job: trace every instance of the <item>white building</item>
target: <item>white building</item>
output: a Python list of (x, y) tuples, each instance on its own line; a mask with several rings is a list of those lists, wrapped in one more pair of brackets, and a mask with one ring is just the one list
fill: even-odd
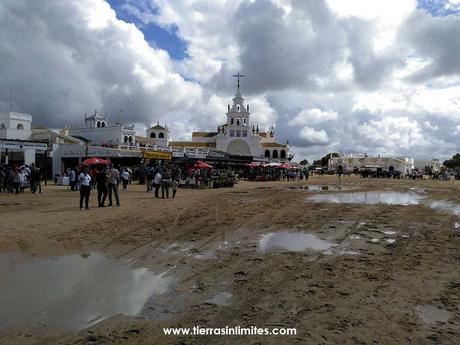
[(171, 139), (169, 130), (167, 126), (161, 126), (158, 121), (158, 123), (157, 124), (147, 129), (146, 134), (147, 138), (150, 139), (150, 143), (157, 146), (167, 148)]
[(233, 100), (233, 104), (228, 106), (226, 123), (217, 126), (217, 131), (213, 132), (192, 132), (192, 141), (174, 141), (170, 142), (170, 146), (174, 149), (205, 149), (221, 151), (235, 155), (246, 156), (252, 156), (253, 158), (268, 161), (279, 161), (284, 162), (291, 158), (289, 152), (289, 148), (288, 143), (284, 144), (278, 143), (276, 140), (273, 128), (268, 132), (260, 131), (258, 125), (251, 123), (249, 105), (245, 105), (244, 100), (240, 92), (239, 78), (243, 75), (237, 74), (238, 80), (237, 91)]
[(425, 167), (430, 167), (433, 172), (440, 172), (443, 165), (438, 159), (415, 159), (415, 166), (418, 170), (423, 171), (425, 170)]
[(46, 144), (32, 141), (32, 116), (24, 113), (10, 112), (0, 113), (0, 162), (8, 164), (13, 162), (16, 164), (31, 164), (36, 162), (36, 157), (37, 153), (44, 155), (48, 147)]
[(113, 125), (109, 125), (107, 118), (107, 116), (102, 116), (95, 111), (94, 114), (88, 117), (85, 116), (85, 128), (69, 128), (67, 133), (71, 136), (84, 139), (90, 141), (93, 145), (102, 146), (118, 147), (123, 146), (133, 146), (136, 142), (136, 133), (134, 130), (134, 126), (125, 126), (120, 123), (116, 123)]
[(9, 112), (5, 113), (0, 113), (0, 139), (17, 140), (29, 140), (32, 134), (31, 126), (32, 122), (32, 116), (28, 114), (13, 112)]
[(328, 169), (331, 171), (336, 171), (341, 170), (344, 172), (351, 172), (362, 169), (371, 167), (374, 168), (381, 168), (386, 171), (398, 171), (405, 174), (410, 174), (414, 168), (414, 159), (407, 157), (383, 157), (379, 156), (375, 157), (370, 157), (364, 154), (350, 154), (348, 155), (342, 155), (339, 157), (331, 157), (328, 162)]

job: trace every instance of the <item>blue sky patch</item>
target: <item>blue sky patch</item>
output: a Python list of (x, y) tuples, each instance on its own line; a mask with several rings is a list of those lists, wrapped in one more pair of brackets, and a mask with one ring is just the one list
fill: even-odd
[[(117, 18), (126, 22), (135, 24), (138, 29), (142, 31), (146, 40), (150, 45), (167, 51), (172, 59), (179, 60), (185, 59), (188, 56), (186, 43), (177, 35), (177, 27), (168, 28), (167, 30), (153, 23), (144, 24), (138, 17), (127, 11), (124, 7), (128, 2), (125, 0), (106, 0), (115, 11)], [(149, 7), (149, 11), (154, 14), (156, 9)], [(134, 6), (137, 2), (129, 2), (129, 5)], [(138, 7), (139, 11), (145, 11), (145, 8)]]
[(417, 0), (417, 7), (426, 11), (432, 15), (437, 16), (460, 15), (460, 5), (456, 5), (451, 3), (447, 0)]

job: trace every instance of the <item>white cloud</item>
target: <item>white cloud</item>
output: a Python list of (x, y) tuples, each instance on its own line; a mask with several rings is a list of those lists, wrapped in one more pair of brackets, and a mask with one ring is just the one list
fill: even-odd
[(306, 126), (300, 130), (299, 135), (300, 137), (311, 144), (316, 145), (323, 145), (328, 143), (329, 142), (329, 138), (327, 134), (324, 130), (316, 130), (310, 127)]
[[(168, 122), (175, 139), (188, 139), (192, 130), (213, 130), (225, 120), (225, 112), (235, 90), (233, 74), (239, 70), (246, 75), (242, 82), (242, 92), (250, 106), (253, 121), (265, 130), (274, 123), (279, 141), (289, 140), (299, 159), (323, 154), (327, 151), (354, 150), (377, 154), (389, 153), (449, 156), (460, 149), (458, 134), (460, 123), (460, 73), (459, 54), (460, 17), (434, 17), (416, 8), (416, 0), (326, 0), (268, 0), (262, 1), (240, 0), (175, 0), (129, 0), (121, 7), (140, 20), (139, 28), (154, 23), (168, 29), (173, 29), (186, 44), (187, 56), (183, 61), (172, 61), (168, 53), (149, 44), (136, 26), (117, 19), (114, 10), (103, 0), (59, 1), (5, 0), (0, 3), (0, 47), (1, 63), (0, 107), (7, 108), (9, 89), (13, 88), (18, 110), (32, 113), (37, 123), (61, 125), (69, 121), (74, 125), (81, 123), (83, 114), (97, 108), (114, 116), (122, 109), (125, 122)], [(458, 0), (451, 0), (449, 6), (458, 5)]]
[(311, 109), (303, 110), (288, 122), (290, 126), (303, 125), (312, 125), (327, 121), (334, 121), (338, 119), (338, 115), (337, 112), (328, 110), (323, 110), (316, 108)]

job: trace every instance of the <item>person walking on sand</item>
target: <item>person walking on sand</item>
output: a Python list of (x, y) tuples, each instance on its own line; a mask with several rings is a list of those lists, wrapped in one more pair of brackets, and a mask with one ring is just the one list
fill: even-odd
[(174, 200), (177, 191), (178, 185), (179, 183), (177, 178), (174, 178), (172, 181), (171, 185), (172, 187), (172, 193), (173, 191), (172, 197)]
[(107, 175), (105, 171), (105, 168), (100, 167), (97, 172), (96, 177), (97, 188), (98, 196), (98, 207), (105, 207), (105, 203), (107, 196), (108, 189), (107, 188)]
[(83, 199), (85, 202), (85, 209), (89, 211), (89, 199), (91, 191), (91, 177), (88, 172), (87, 168), (84, 168), (79, 175), (78, 179), (80, 186), (80, 210), (83, 210)]
[(115, 168), (116, 167), (111, 166), (108, 172), (108, 187), (109, 199), (109, 203), (108, 207), (113, 205), (112, 200), (112, 192), (114, 193), (116, 202), (116, 206), (120, 206), (119, 196), (118, 191), (118, 184), (120, 177), (119, 171)]
[(42, 193), (41, 181), (42, 177), (41, 169), (37, 167), (36, 167), (33, 172), (34, 188), (33, 194), (37, 192), (38, 189), (38, 193)]
[(159, 198), (159, 191), (161, 184), (162, 178), (162, 174), (161, 176), (160, 170), (158, 170), (155, 175), (153, 181), (155, 196), (155, 198)]
[(71, 191), (75, 191), (76, 189), (76, 174), (74, 168), (71, 168), (69, 174), (69, 182)]
[(126, 168), (124, 168), (121, 174), (121, 178), (123, 186), (123, 190), (126, 190), (127, 188), (128, 183), (130, 178), (130, 175)]
[(169, 198), (169, 189), (171, 181), (171, 178), (169, 170), (166, 168), (165, 168), (162, 174), (161, 187), (162, 195), (162, 199), (164, 199), (166, 194), (166, 198)]
[(21, 174), (20, 170), (18, 168), (14, 171), (13, 180), (13, 187), (15, 191), (15, 195), (19, 194), (20, 190), (22, 177)]

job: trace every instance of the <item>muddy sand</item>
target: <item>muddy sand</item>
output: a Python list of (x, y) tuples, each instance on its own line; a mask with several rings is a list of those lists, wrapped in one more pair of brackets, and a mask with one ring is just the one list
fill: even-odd
[[(458, 344), (460, 335), (460, 182), (365, 179), (346, 176), (339, 185), (336, 176), (312, 177), (308, 182), (241, 182), (234, 188), (210, 190), (179, 190), (176, 199), (162, 200), (145, 191), (145, 186), (130, 185), (127, 191), (120, 191), (122, 207), (93, 208), (85, 212), (78, 209), (78, 193), (59, 186), (48, 185), (42, 194), (0, 195), (0, 344), (378, 344)], [(194, 327), (254, 326), (272, 328), (296, 328), (298, 334), (290, 336), (164, 336), (163, 327)], [(94, 190), (91, 197), (91, 206), (95, 205)]]

